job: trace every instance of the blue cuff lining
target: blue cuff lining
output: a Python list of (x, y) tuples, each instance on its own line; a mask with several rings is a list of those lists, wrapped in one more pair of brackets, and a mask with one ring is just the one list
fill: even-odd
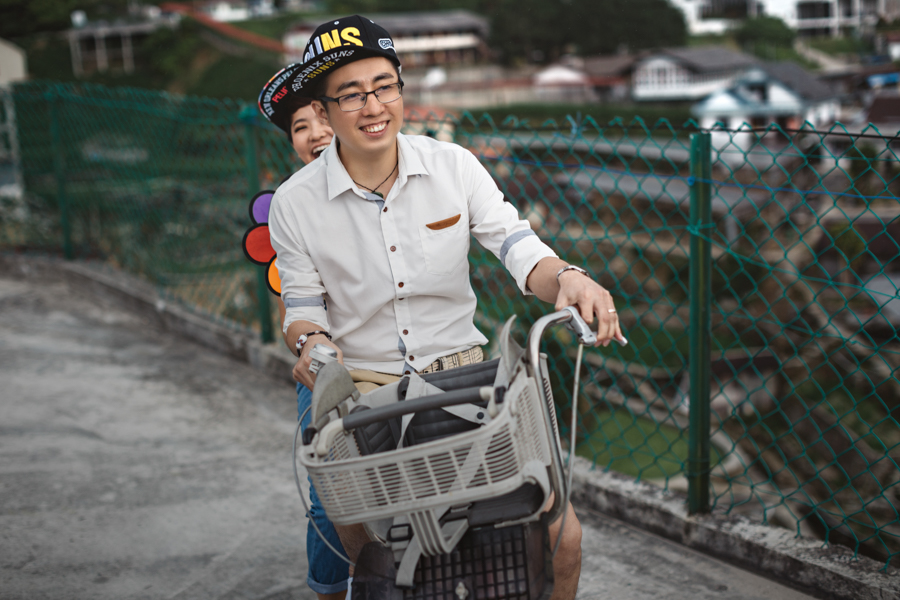
[(536, 233), (530, 229), (526, 229), (514, 233), (507, 237), (501, 248), (500, 257), (501, 262), (505, 265), (506, 256), (512, 247), (514, 245), (521, 240), (531, 236), (536, 236)]
[(293, 298), (284, 299), (284, 303), (286, 308), (308, 307), (313, 306), (325, 306), (324, 296), (319, 296), (317, 297)]

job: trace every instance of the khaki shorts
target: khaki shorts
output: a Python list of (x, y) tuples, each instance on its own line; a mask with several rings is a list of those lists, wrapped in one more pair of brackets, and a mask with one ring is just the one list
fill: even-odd
[[(481, 347), (477, 346), (470, 349), (439, 358), (418, 372), (422, 374), (452, 369), (467, 365), (483, 362), (484, 356)], [(366, 393), (384, 385), (398, 381), (400, 376), (388, 374), (367, 370), (351, 370), (350, 373), (360, 393)]]

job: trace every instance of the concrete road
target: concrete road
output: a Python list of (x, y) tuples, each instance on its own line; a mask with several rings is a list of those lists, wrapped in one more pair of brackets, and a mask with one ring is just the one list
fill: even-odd
[[(174, 336), (159, 333), (118, 306), (55, 281), (0, 273), (0, 572), (0, 595), (4, 600), (166, 598), (179, 599), (315, 599), (306, 585), (305, 526), (290, 468), (290, 442), (296, 417), (293, 388), (231, 359)], [(584, 562), (579, 598), (642, 599), (692, 598), (711, 599), (800, 599), (808, 596), (602, 516), (585, 514)]]

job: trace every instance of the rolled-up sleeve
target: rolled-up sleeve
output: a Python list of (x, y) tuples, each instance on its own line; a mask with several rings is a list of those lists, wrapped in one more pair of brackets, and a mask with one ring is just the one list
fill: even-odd
[(471, 232), (481, 245), (496, 255), (514, 278), (520, 290), (525, 294), (533, 293), (527, 288), (527, 277), (540, 260), (550, 257), (557, 258), (556, 253), (538, 238), (527, 221), (520, 218), (517, 210), (511, 203), (505, 202), (502, 194), (488, 172), (471, 153), (465, 152), (461, 170), (464, 188), (467, 189)]
[(283, 327), (285, 333), (291, 323), (302, 320), (311, 322), (326, 330), (330, 329), (324, 301), (325, 289), (320, 276), (314, 265), (300, 231), (297, 217), (285, 196), (276, 191), (269, 213), (269, 229), (271, 241), (277, 256), (276, 263), (281, 281), (281, 292), (286, 311)]

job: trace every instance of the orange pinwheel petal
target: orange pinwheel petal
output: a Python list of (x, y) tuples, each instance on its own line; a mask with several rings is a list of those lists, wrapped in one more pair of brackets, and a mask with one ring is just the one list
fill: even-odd
[(276, 264), (277, 258), (273, 258), (269, 264), (267, 270), (267, 286), (271, 292), (279, 296), (281, 295), (281, 282), (279, 273)]

